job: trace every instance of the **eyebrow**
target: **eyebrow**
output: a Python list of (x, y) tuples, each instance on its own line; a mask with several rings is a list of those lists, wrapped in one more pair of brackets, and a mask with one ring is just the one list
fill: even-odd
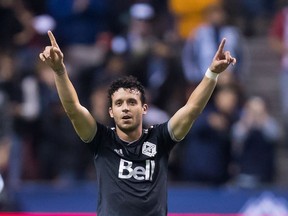
[[(137, 101), (137, 99), (132, 97), (131, 98), (127, 98), (127, 101)], [(118, 99), (117, 99), (113, 102), (115, 103), (121, 101), (125, 101), (125, 100), (120, 98)]]

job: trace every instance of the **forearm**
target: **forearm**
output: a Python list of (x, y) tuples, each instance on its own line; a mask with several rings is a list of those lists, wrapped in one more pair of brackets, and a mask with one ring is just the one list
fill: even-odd
[(44, 51), (39, 54), (39, 58), (49, 66), (54, 72), (54, 77), (57, 90), (59, 96), (64, 109), (72, 123), (75, 129), (75, 130), (82, 140), (86, 141), (90, 141), (94, 136), (97, 130), (96, 121), (88, 110), (80, 104), (75, 88), (70, 80), (63, 61), (64, 56), (60, 49), (52, 32), (48, 30), (48, 35), (52, 46), (46, 46)]
[(69, 78), (68, 74), (65, 68), (64, 68), (62, 73), (59, 75), (56, 73), (54, 73), (55, 82), (58, 94), (64, 109), (68, 115), (74, 113), (77, 107), (78, 104), (79, 106), (79, 100), (75, 89)]
[(198, 115), (202, 112), (209, 100), (214, 90), (217, 83), (218, 82), (214, 79), (209, 78), (206, 76), (204, 76), (204, 77), (200, 83), (192, 93), (189, 98), (185, 106), (187, 107), (187, 110), (189, 114), (192, 118), (197, 118)]
[(95, 120), (89, 111), (84, 107), (80, 103), (78, 98), (77, 93), (73, 85), (68, 76), (66, 68), (63, 73), (58, 74), (54, 72), (56, 86), (61, 102), (65, 111), (72, 123), (75, 130), (81, 139), (86, 142), (91, 140), (94, 136), (96, 132), (97, 128)]
[(181, 109), (176, 112), (170, 120), (170, 124), (174, 137), (178, 140), (180, 140), (184, 138), (192, 126), (197, 117), (198, 117), (205, 107), (211, 96), (213, 91), (215, 88), (217, 81), (212, 79), (205, 76), (203, 79), (190, 96), (186, 104)]
[(195, 120), (200, 114), (203, 110), (208, 102), (216, 86), (217, 82), (218, 75), (224, 71), (232, 62), (233, 66), (236, 62), (236, 59), (231, 56), (229, 51), (223, 51), (224, 46), (226, 41), (225, 37), (221, 42), (217, 51), (209, 68), (206, 72), (204, 77), (200, 83), (196, 88), (191, 94), (187, 102), (181, 109), (177, 111), (169, 121), (172, 133), (175, 137), (179, 140), (185, 137), (188, 132), (193, 124)]

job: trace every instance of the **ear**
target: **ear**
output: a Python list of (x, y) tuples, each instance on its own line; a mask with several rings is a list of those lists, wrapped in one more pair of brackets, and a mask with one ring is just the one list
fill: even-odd
[(109, 114), (111, 118), (114, 118), (113, 112), (111, 107), (109, 107)]
[(146, 104), (144, 104), (142, 108), (143, 110), (143, 115), (147, 114), (148, 109), (148, 105)]

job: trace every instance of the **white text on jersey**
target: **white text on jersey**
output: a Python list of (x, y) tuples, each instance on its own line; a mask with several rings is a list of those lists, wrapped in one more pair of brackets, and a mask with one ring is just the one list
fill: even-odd
[(153, 160), (146, 160), (145, 165), (145, 167), (141, 166), (137, 166), (133, 167), (133, 162), (122, 159), (121, 158), (119, 166), (119, 170), (118, 177), (122, 179), (129, 179), (133, 177), (135, 179), (140, 181), (143, 180), (148, 180), (152, 181), (153, 174), (155, 169), (155, 161)]

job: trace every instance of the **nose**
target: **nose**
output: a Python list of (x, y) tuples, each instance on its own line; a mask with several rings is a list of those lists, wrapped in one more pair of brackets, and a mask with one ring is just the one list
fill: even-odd
[(129, 111), (129, 107), (127, 103), (125, 103), (127, 102), (123, 103), (122, 107), (122, 111), (125, 112)]

